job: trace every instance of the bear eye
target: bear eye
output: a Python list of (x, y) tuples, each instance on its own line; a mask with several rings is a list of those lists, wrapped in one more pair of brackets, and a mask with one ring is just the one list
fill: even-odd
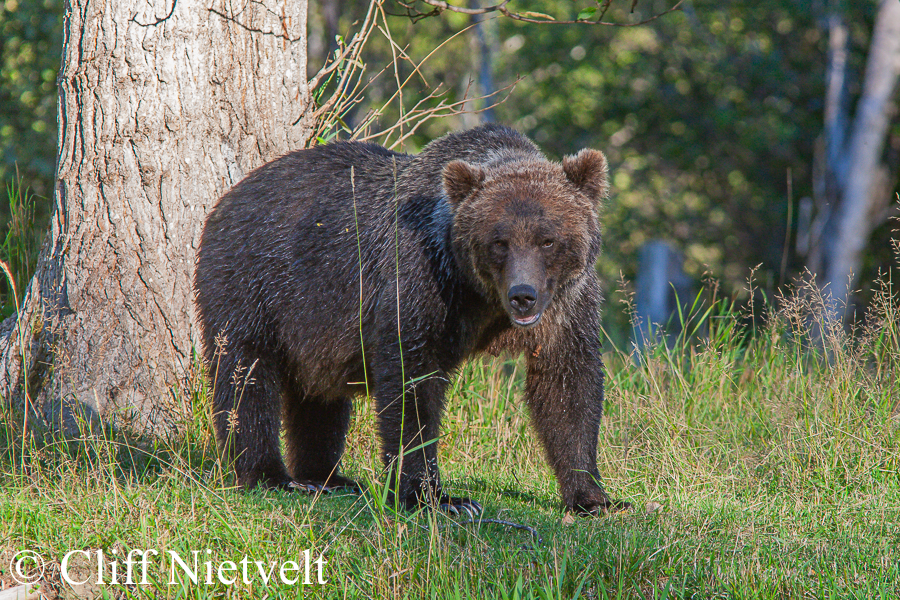
[(496, 240), (494, 243), (495, 247), (499, 249), (506, 249), (508, 246), (508, 242), (504, 240)]
[(554, 240), (552, 239), (546, 239), (542, 244), (543, 249), (544, 248), (551, 248), (554, 244)]

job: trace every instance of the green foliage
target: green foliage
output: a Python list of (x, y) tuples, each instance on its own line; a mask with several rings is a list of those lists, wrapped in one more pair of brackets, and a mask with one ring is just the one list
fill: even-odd
[[(0, 204), (0, 226), (6, 224), (2, 259), (10, 262), (21, 295), (25, 283), (19, 277), (33, 273), (37, 249), (49, 220), (50, 204), (46, 199), (52, 193), (57, 148), (56, 105), (57, 98), (56, 77), (60, 65), (63, 0), (0, 0), (0, 182), (6, 184), (9, 202)], [(6, 281), (0, 284), (0, 317), (8, 316), (14, 310)], [(30, 194), (20, 186), (22, 181), (28, 181), (34, 194)]]
[[(7, 557), (25, 547), (47, 558), (50, 590), (60, 592), (59, 560), (70, 549), (102, 549), (110, 556), (132, 548), (187, 551), (211, 548), (219, 560), (293, 560), (306, 547), (327, 557), (326, 586), (201, 586), (187, 591), (156, 570), (149, 586), (86, 590), (86, 594), (139, 597), (209, 597), (586, 598), (714, 598), (893, 597), (900, 595), (900, 405), (900, 309), (895, 288), (886, 278), (876, 290), (867, 327), (851, 336), (826, 329), (824, 353), (810, 344), (821, 304), (809, 289), (783, 300), (758, 335), (746, 336), (731, 308), (710, 300), (685, 314), (687, 336), (636, 355), (608, 351), (608, 401), (598, 460), (608, 491), (635, 504), (631, 512), (569, 523), (561, 518), (556, 485), (520, 404), (523, 362), (498, 359), (468, 363), (452, 384), (441, 444), (444, 478), (450, 487), (484, 501), (488, 517), (531, 525), (542, 539), (498, 524), (460, 522), (435, 513), (397, 513), (385, 505), (372, 405), (361, 401), (350, 433), (345, 467), (369, 492), (316, 498), (279, 493), (239, 493), (217, 457), (208, 411), (209, 393), (198, 365), (191, 388), (180, 393), (186, 415), (178, 436), (166, 441), (135, 439), (83, 417), (76, 435), (22, 438), (22, 415), (0, 403), (0, 588), (11, 584)], [(694, 4), (695, 10), (634, 29), (540, 28), (501, 21), (501, 73), (528, 75), (498, 115), (534, 137), (556, 157), (584, 145), (606, 149), (614, 163), (616, 191), (605, 216), (608, 262), (600, 266), (611, 282), (620, 264), (632, 275), (634, 249), (659, 228), (686, 247), (694, 274), (708, 267), (736, 283), (754, 260), (771, 264), (783, 240), (784, 170), (793, 168), (796, 197), (805, 194), (812, 140), (820, 126), (823, 42), (816, 23), (794, 2)], [(36, 244), (25, 233), (36, 209), (18, 179), (8, 190), (10, 214), (3, 250), (21, 290), (31, 271)], [(461, 35), (438, 52), (424, 77), (459, 97), (473, 59), (470, 43)], [(424, 54), (468, 21), (457, 14), (425, 26), (399, 25), (397, 43), (414, 57)], [(0, 25), (26, 32), (40, 8), (7, 0)], [(411, 150), (460, 122), (431, 122), (409, 141)], [(533, 10), (575, 17), (576, 5), (560, 2), (534, 2)], [(38, 56), (22, 45), (1, 55), (26, 66)], [(387, 87), (372, 84), (371, 98), (384, 100)], [(639, 2), (641, 12), (661, 10), (663, 3)], [(400, 78), (413, 72), (409, 63), (399, 63)]]
[(18, 171), (32, 186), (37, 195), (46, 197), (51, 193), (55, 166), (57, 138), (56, 106), (57, 98), (56, 77), (60, 66), (63, 4), (62, 0), (0, 0), (0, 181), (8, 181)]
[[(639, 28), (510, 29), (518, 50), (500, 56), (501, 71), (534, 73), (519, 85), (516, 100), (497, 109), (502, 119), (512, 121), (557, 155), (585, 146), (595, 146), (609, 153), (614, 190), (605, 214), (606, 253), (601, 268), (608, 281), (614, 281), (622, 269), (629, 280), (635, 276), (637, 249), (650, 238), (666, 238), (685, 251), (688, 272), (699, 279), (706, 270), (721, 278), (728, 291), (740, 290), (747, 268), (760, 263), (777, 278), (785, 232), (788, 169), (792, 169), (795, 197), (810, 194), (812, 145), (822, 125), (821, 104), (824, 93), (824, 41), (818, 24), (808, 9), (793, 2), (772, 1), (761, 3), (691, 3), (687, 8)], [(663, 8), (664, 3), (639, 3), (643, 15)]]
[[(631, 281), (636, 274), (637, 249), (650, 238), (665, 238), (685, 252), (688, 272), (698, 280), (708, 271), (721, 280), (727, 294), (743, 293), (746, 270), (759, 264), (763, 287), (770, 293), (779, 282), (785, 235), (791, 236), (798, 212), (794, 205), (792, 229), (787, 228), (788, 202), (812, 195), (812, 156), (822, 126), (827, 33), (822, 6), (787, 0), (721, 3), (697, 0), (644, 26), (627, 28), (525, 24), (502, 18), (490, 18), (482, 25), (492, 48), (495, 85), (500, 88), (521, 78), (511, 98), (493, 111), (496, 117), (535, 138), (555, 159), (587, 145), (607, 151), (613, 175), (612, 196), (604, 212), (605, 252), (599, 267), (608, 289), (613, 289), (621, 271)], [(50, 197), (56, 152), (55, 109), (63, 1), (0, 0), (0, 181), (10, 180), (16, 163), (38, 197)], [(419, 109), (480, 94), (476, 81), (482, 59), (469, 16), (449, 12), (413, 24), (399, 5), (386, 3), (392, 45), (383, 35), (373, 35), (364, 58), (368, 77), (385, 70), (365, 87), (364, 102), (349, 110), (321, 142), (343, 135), (395, 95), (398, 83), (409, 79), (400, 95), (402, 108), (392, 103), (370, 128), (371, 132), (390, 126), (437, 87), (444, 95), (425, 101)], [(541, 0), (527, 3), (527, 10), (567, 20), (586, 16), (630, 24), (668, 9), (673, 1), (655, 0), (616, 1), (606, 10), (605, 3)], [(851, 105), (857, 95), (874, 14), (874, 3), (843, 3), (851, 37), (848, 99)], [(448, 131), (473, 125), (477, 117), (464, 115), (425, 122), (405, 143), (404, 150), (416, 151), (428, 141)], [(895, 225), (887, 223), (875, 232), (862, 279), (872, 280), (891, 262), (890, 243)], [(340, 33), (350, 34), (366, 14), (367, 2), (344, 2)], [(45, 201), (36, 204), (36, 225), (42, 230), (50, 208)], [(789, 252), (787, 280), (802, 269), (802, 259)], [(311, 30), (321, 27), (318, 4), (311, 5)], [(315, 93), (324, 99), (336, 84), (334, 79)], [(793, 181), (792, 198), (788, 199), (787, 170)], [(486, 105), (474, 98), (469, 108)], [(900, 140), (899, 123), (891, 139)], [(0, 221), (9, 217), (0, 206)]]
[(7, 204), (3, 207), (8, 210), (9, 219), (0, 231), (2, 242), (0, 246), (0, 260), (6, 263), (11, 272), (15, 286), (15, 294), (7, 276), (0, 278), (0, 320), (16, 313), (15, 295), (20, 304), (23, 300), (27, 285), (35, 270), (43, 232), (43, 228), (36, 226), (35, 221), (36, 203), (33, 195), (27, 187), (23, 189), (21, 177), (6, 183)]
[[(485, 23), (487, 35), (495, 39), (494, 78), (498, 88), (520, 79), (511, 98), (494, 110), (497, 119), (531, 136), (556, 159), (587, 145), (606, 151), (610, 160), (613, 192), (603, 214), (605, 249), (599, 268), (610, 290), (623, 272), (628, 281), (636, 276), (638, 248), (649, 239), (666, 239), (685, 252), (687, 272), (699, 281), (707, 272), (721, 280), (726, 294), (744, 294), (744, 273), (758, 264), (762, 286), (770, 295), (779, 283), (786, 235), (792, 242), (799, 198), (812, 195), (812, 167), (815, 142), (822, 130), (827, 38), (823, 10), (790, 0), (721, 3), (698, 0), (646, 25), (629, 28), (522, 24), (502, 17)], [(441, 46), (413, 78), (405, 96), (406, 110), (439, 82), (451, 100), (461, 99), (469, 80), (476, 80), (482, 58), (473, 42), (474, 34), (466, 33)], [(399, 16), (391, 28), (395, 42), (416, 61), (472, 22), (463, 15), (444, 13), (441, 18), (413, 24)], [(858, 93), (874, 12), (872, 3), (844, 3), (851, 36), (848, 102), (852, 105)], [(631, 14), (631, 2), (613, 2), (603, 20), (627, 24), (666, 10), (672, 1), (639, 1)], [(472, 124), (471, 116), (426, 123), (406, 146), (412, 152), (437, 135)], [(569, 20), (591, 11), (569, 0), (545, 0), (528, 4), (528, 9)], [(890, 260), (887, 228), (880, 229), (873, 244), (879, 261), (868, 263), (867, 281), (877, 277), (877, 267)], [(368, 60), (376, 69), (390, 61), (386, 41), (373, 40)], [(803, 257), (795, 256), (789, 242), (786, 281), (803, 269)], [(414, 72), (410, 61), (400, 61), (401, 79)], [(383, 119), (390, 124), (400, 117), (398, 110), (389, 108)], [(378, 105), (377, 83), (371, 100)], [(788, 171), (792, 182), (791, 198), (788, 194)], [(788, 205), (794, 203), (788, 229)], [(467, 90), (477, 96), (477, 86)]]

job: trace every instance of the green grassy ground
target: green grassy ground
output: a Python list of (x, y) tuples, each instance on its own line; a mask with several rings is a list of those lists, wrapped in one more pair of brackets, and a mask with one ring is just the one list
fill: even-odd
[[(542, 457), (520, 400), (522, 363), (509, 359), (472, 362), (462, 370), (450, 393), (440, 454), (446, 482), (454, 492), (478, 498), (485, 507), (485, 517), (530, 526), (538, 534), (497, 523), (469, 523), (440, 514), (396, 513), (382, 503), (372, 406), (359, 400), (344, 469), (370, 486), (367, 494), (314, 498), (292, 494), (235, 491), (216, 458), (201, 385), (188, 394), (195, 408), (178, 439), (151, 447), (127, 442), (120, 434), (86, 429), (80, 439), (22, 443), (16, 413), (4, 412), (0, 463), (0, 583), (11, 585), (10, 557), (26, 548), (45, 559), (43, 592), (62, 596), (194, 598), (232, 597), (439, 598), (893, 598), (900, 596), (900, 329), (896, 299), (886, 287), (866, 328), (851, 335), (825, 330), (823, 350), (809, 343), (809, 329), (816, 330), (814, 296), (780, 302), (781, 310), (753, 337), (742, 336), (730, 317), (707, 314), (688, 324), (699, 336), (646, 352), (638, 361), (616, 348), (607, 348), (607, 409), (600, 435), (599, 467), (610, 495), (633, 502), (632, 511), (590, 519), (563, 517), (554, 478)], [(119, 585), (67, 586), (60, 580), (61, 561), (68, 551), (83, 550), (68, 562), (70, 579), (97, 579), (96, 550), (106, 555), (105, 582), (111, 578), (109, 561), (118, 560)], [(301, 563), (306, 548), (312, 561), (321, 555), (322, 584), (317, 583), (319, 566), (310, 562), (310, 584), (304, 584), (304, 563), (296, 585), (277, 583), (279, 565), (290, 560)], [(124, 557), (132, 549), (159, 551), (148, 564), (146, 586), (136, 565), (131, 585), (124, 584)], [(191, 550), (199, 551), (198, 585), (182, 575), (171, 585), (171, 550), (191, 565)], [(218, 582), (216, 569), (223, 560), (237, 563), (224, 577), (241, 576), (239, 560), (247, 556), (251, 584)], [(252, 561), (277, 565), (268, 585)], [(204, 562), (212, 564), (212, 585), (205, 584)]]

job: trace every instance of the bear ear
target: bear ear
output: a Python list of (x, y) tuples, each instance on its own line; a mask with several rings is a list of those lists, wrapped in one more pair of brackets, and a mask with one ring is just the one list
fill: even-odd
[(591, 149), (584, 149), (575, 155), (565, 157), (562, 162), (562, 168), (568, 179), (579, 189), (588, 195), (596, 204), (607, 195), (609, 188), (607, 176), (608, 167), (606, 158), (602, 152)]
[(472, 193), (480, 188), (485, 178), (485, 172), (479, 167), (460, 160), (453, 160), (443, 168), (443, 187), (451, 206), (456, 207)]

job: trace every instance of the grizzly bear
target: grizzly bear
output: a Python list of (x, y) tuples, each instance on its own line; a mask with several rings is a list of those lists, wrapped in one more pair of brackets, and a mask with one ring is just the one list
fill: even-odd
[[(475, 500), (445, 495), (439, 475), (436, 444), (448, 383), (462, 361), (479, 353), (524, 352), (527, 365), (525, 398), (537, 434), (556, 475), (566, 509), (587, 515), (613, 506), (599, 482), (596, 453), (603, 398), (599, 313), (601, 294), (594, 266), (602, 243), (596, 208), (607, 193), (607, 162), (602, 152), (586, 149), (557, 163), (549, 161), (529, 139), (507, 127), (487, 125), (437, 139), (417, 155), (400, 154), (370, 143), (340, 142), (292, 152), (255, 170), (220, 199), (205, 223), (196, 264), (195, 292), (204, 353), (213, 381), (213, 417), (218, 444), (242, 485), (320, 491), (357, 485), (338, 473), (354, 395), (370, 394), (375, 398), (382, 455), (397, 502), (408, 509), (428, 506), (477, 514), (482, 508)], [(285, 460), (279, 447), (282, 425), (285, 432)]]

